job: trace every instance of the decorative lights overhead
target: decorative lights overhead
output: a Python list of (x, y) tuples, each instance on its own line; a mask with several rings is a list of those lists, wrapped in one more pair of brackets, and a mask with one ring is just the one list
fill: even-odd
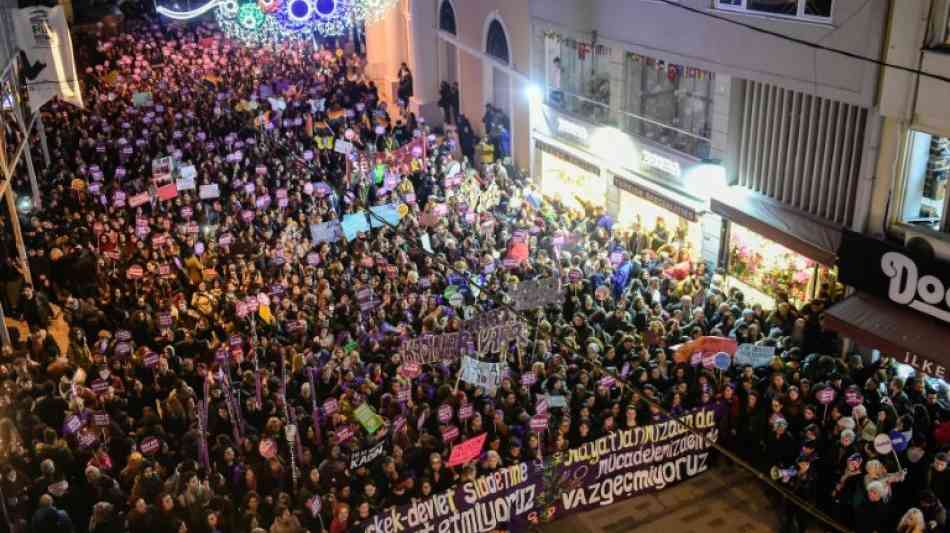
[(214, 10), (217, 21), (222, 30), (231, 37), (248, 42), (262, 44), (273, 44), (296, 39), (309, 39), (314, 35), (332, 37), (343, 35), (352, 27), (365, 23), (372, 23), (382, 18), (400, 0), (209, 0), (204, 6), (187, 11), (178, 11), (158, 6), (159, 14), (177, 20), (189, 20)]

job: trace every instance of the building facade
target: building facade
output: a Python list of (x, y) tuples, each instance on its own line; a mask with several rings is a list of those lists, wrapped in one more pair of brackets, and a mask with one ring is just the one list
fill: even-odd
[(884, 60), (889, 66), (882, 66), (878, 106), (882, 121), (872, 198), (864, 235), (846, 234), (839, 255), (843, 279), (855, 293), (827, 313), (827, 326), (848, 335), (863, 352), (879, 351), (906, 365), (904, 371), (915, 370), (946, 382), (950, 358), (943, 347), (950, 341), (950, 299), (947, 292), (950, 268), (950, 232), (948, 182), (950, 175), (950, 113), (945, 101), (950, 92), (950, 30), (950, 2), (943, 0), (922, 0), (915, 2), (894, 2), (889, 12)]
[[(929, 12), (931, 6), (895, 9), (892, 0), (562, 0), (405, 0), (399, 13), (369, 31), (369, 59), (383, 85), (393, 83), (400, 62), (405, 60), (416, 74), (415, 107), (428, 119), (439, 122), (438, 88), (441, 81), (460, 82), (462, 111), (478, 126), (485, 103), (492, 103), (511, 115), (514, 159), (533, 176), (543, 193), (574, 205), (601, 204), (622, 227), (649, 231), (659, 223), (678, 230), (682, 243), (765, 303), (786, 298), (798, 303), (838, 287), (836, 264), (843, 230), (866, 231), (881, 224), (882, 160), (894, 160), (885, 153), (896, 128), (889, 117), (900, 107), (904, 123), (910, 124), (910, 112), (882, 94), (894, 83), (917, 88), (916, 106), (938, 106), (940, 87), (880, 68), (878, 61), (901, 52), (910, 57), (920, 42), (895, 51), (893, 20), (907, 20), (903, 33), (928, 33), (911, 25)], [(917, 120), (916, 127), (932, 135), (941, 133), (929, 121)], [(948, 112), (942, 108), (926, 120), (950, 122)], [(950, 65), (945, 58), (925, 53), (921, 61)]]
[(442, 124), (442, 112), (438, 105), (441, 82), (459, 83), (460, 111), (479, 130), (486, 103), (501, 109), (510, 118), (513, 158), (523, 166), (529, 157), (530, 140), (528, 94), (529, 80), (528, 67), (531, 55), (529, 2), (525, 0), (502, 1), (436, 0), (402, 0), (399, 7), (382, 20), (367, 28), (367, 58), (370, 75), (381, 89), (381, 95), (388, 100), (394, 100), (398, 69), (401, 63), (406, 63), (414, 76), (414, 95), (409, 107), (431, 124)]

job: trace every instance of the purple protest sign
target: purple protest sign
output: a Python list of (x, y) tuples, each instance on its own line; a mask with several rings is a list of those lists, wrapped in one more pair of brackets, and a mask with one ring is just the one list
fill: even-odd
[(69, 434), (73, 434), (77, 432), (81, 429), (83, 425), (83, 421), (78, 415), (72, 415), (64, 421), (64, 425), (63, 432)]
[(455, 426), (451, 426), (446, 428), (441, 432), (443, 441), (448, 442), (452, 441), (458, 437), (460, 433), (459, 428)]
[(324, 416), (330, 416), (338, 411), (339, 405), (337, 400), (333, 398), (330, 398), (323, 403), (323, 408)]
[(447, 404), (442, 404), (438, 409), (438, 419), (440, 423), (448, 423), (451, 419), (453, 415), (453, 411), (451, 406)]
[(547, 398), (541, 398), (537, 401), (535, 411), (537, 415), (546, 415), (548, 411), (549, 404)]
[(600, 379), (597, 386), (609, 389), (613, 388), (616, 384), (615, 377), (607, 375)]
[(819, 403), (823, 405), (828, 405), (834, 402), (836, 396), (836, 392), (832, 387), (827, 387), (817, 392), (816, 396)]
[(97, 443), (98, 437), (96, 432), (88, 428), (78, 433), (78, 442), (80, 447), (87, 450), (93, 447)]
[(97, 412), (93, 414), (93, 424), (97, 427), (110, 427), (110, 417), (108, 413), (104, 412)]
[(152, 436), (144, 438), (139, 446), (140, 452), (144, 455), (151, 455), (159, 451), (161, 445), (161, 441), (156, 437)]
[(474, 409), (472, 404), (468, 404), (463, 405), (459, 408), (458, 415), (459, 420), (463, 421), (471, 419), (474, 415)]
[(160, 355), (155, 352), (148, 352), (144, 358), (143, 362), (147, 368), (153, 368), (158, 365), (160, 359)]
[(101, 379), (97, 379), (91, 382), (90, 388), (98, 395), (102, 394), (108, 390), (109, 386), (108, 381)]
[(354, 436), (354, 429), (350, 426), (344, 426), (337, 430), (334, 436), (337, 442), (338, 443), (342, 443), (347, 441)]
[(532, 431), (537, 432), (542, 432), (548, 430), (549, 417), (546, 415), (542, 415), (538, 414), (531, 418), (530, 423), (530, 427)]

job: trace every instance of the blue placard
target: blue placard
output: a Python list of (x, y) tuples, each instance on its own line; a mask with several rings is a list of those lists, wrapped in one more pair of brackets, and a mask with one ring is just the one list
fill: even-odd
[(889, 435), (894, 451), (901, 453), (908, 447), (909, 443), (909, 437), (905, 433), (896, 431), (892, 431)]
[(395, 226), (399, 224), (401, 217), (396, 206), (393, 204), (386, 204), (386, 205), (370, 207), (370, 211), (374, 214), (369, 217), (372, 228), (379, 228), (387, 225), (391, 226)]
[(354, 240), (360, 232), (369, 232), (371, 228), (369, 223), (367, 214), (361, 211), (353, 214), (345, 215), (341, 223), (341, 228), (344, 235), (348, 241)]

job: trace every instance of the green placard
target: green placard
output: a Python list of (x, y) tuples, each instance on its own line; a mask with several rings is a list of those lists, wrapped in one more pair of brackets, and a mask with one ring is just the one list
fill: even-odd
[(357, 349), (359, 345), (357, 341), (353, 340), (351, 340), (345, 344), (343, 348), (344, 348), (345, 353), (350, 353)]
[(366, 429), (368, 433), (373, 434), (382, 426), (382, 420), (367, 403), (363, 403), (354, 410), (353, 414), (357, 421)]

